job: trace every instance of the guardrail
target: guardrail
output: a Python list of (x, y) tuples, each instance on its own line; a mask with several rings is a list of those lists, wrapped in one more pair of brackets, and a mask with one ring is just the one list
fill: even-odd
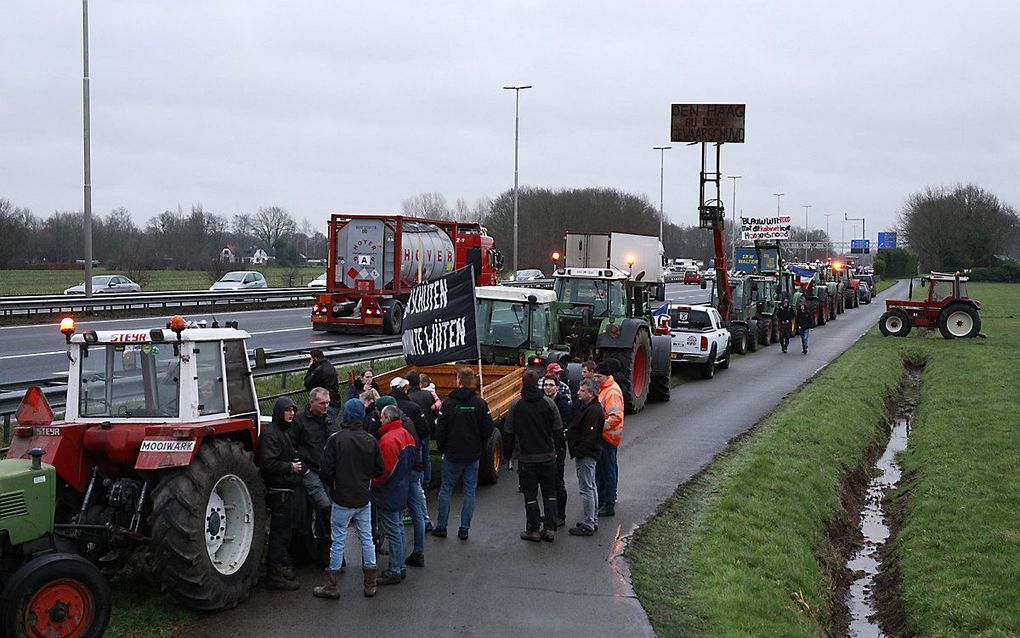
[[(250, 353), (250, 360), (253, 376), (259, 378), (305, 372), (308, 368), (310, 347), (286, 350), (266, 351), (262, 348), (257, 348)], [(66, 384), (53, 385), (55, 379), (49, 378), (44, 380), (22, 382), (24, 387), (0, 393), (0, 415), (2, 426), (0, 442), (10, 441), (11, 422), (28, 387), (39, 385), (54, 412), (61, 412), (65, 406)], [(395, 357), (404, 354), (401, 339), (391, 337), (362, 345), (347, 346), (343, 345), (324, 351), (324, 355), (336, 366), (341, 366)], [(6, 447), (0, 450), (0, 455), (6, 454)]]
[(168, 291), (121, 294), (94, 294), (92, 298), (75, 295), (13, 296), (0, 298), (0, 316), (44, 314), (49, 314), (82, 310), (112, 310), (144, 308), (188, 307), (269, 301), (307, 301), (313, 299), (319, 289), (301, 288), (284, 288), (229, 291)]

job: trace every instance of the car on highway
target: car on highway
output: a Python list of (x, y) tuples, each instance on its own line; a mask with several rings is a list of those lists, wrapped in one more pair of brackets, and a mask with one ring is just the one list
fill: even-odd
[(328, 273), (324, 272), (312, 280), (307, 283), (307, 287), (314, 288), (326, 288), (326, 282), (327, 274)]
[(517, 270), (514, 275), (513, 281), (529, 281), (545, 279), (545, 276), (540, 269), (524, 269), (520, 270)]
[(701, 283), (702, 279), (702, 276), (700, 272), (697, 268), (689, 268), (684, 272), (683, 281), (685, 285), (689, 284), (693, 284), (697, 285)]
[(860, 303), (867, 304), (871, 303), (873, 296), (872, 291), (868, 283), (862, 280), (858, 286), (858, 296)]
[[(119, 294), (136, 292), (140, 292), (141, 286), (124, 275), (102, 275), (92, 277), (92, 290), (94, 294)], [(83, 282), (75, 286), (66, 289), (63, 294), (68, 295), (85, 295), (85, 283)]]
[(210, 291), (242, 290), (253, 289), (264, 289), (268, 287), (265, 279), (263, 275), (256, 271), (231, 271), (224, 275), (210, 287)]

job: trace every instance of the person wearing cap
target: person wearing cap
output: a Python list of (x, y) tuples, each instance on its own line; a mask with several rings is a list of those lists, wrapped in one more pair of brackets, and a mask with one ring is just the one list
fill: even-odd
[(344, 405), (342, 416), (342, 430), (329, 436), (323, 451), (321, 477), (332, 488), (330, 561), (326, 573), (326, 584), (313, 590), (313, 596), (333, 599), (340, 598), (338, 578), (343, 562), (347, 530), (350, 523), (354, 522), (362, 548), (364, 591), (366, 597), (374, 596), (377, 583), (376, 554), (372, 536), (371, 517), (371, 484), (374, 479), (384, 474), (385, 468), (379, 444), (371, 435), (364, 431), (364, 404), (358, 399), (350, 399)]
[(297, 407), (289, 397), (280, 397), (274, 402), (272, 420), (259, 434), (258, 461), (260, 472), (267, 489), (266, 500), (270, 515), (268, 562), (266, 586), (268, 590), (295, 590), (299, 588), (288, 555), (288, 547), (291, 541), (294, 504), (294, 491), (300, 482), (302, 469), (301, 463), (294, 461), (295, 448), (290, 431)]
[[(422, 479), (422, 489), (427, 491), (431, 482), (431, 463), (430, 452), (431, 438), (434, 433), (436, 416), (441, 403), (433, 393), (423, 387), (423, 379), (428, 380), (427, 375), (422, 375), (416, 371), (411, 371), (406, 377), (409, 384), (406, 390), (409, 399), (418, 405), (424, 416), (427, 428), (426, 436), (421, 437), (423, 470)], [(428, 523), (428, 519), (426, 516), (427, 526), (431, 527)]]
[(615, 508), (619, 475), (617, 453), (622, 438), (624, 423), (624, 399), (620, 387), (613, 378), (614, 367), (607, 361), (602, 361), (596, 366), (593, 378), (599, 386), (598, 398), (605, 414), (605, 423), (602, 433), (603, 444), (600, 451), (600, 456), (596, 466), (596, 479), (599, 506), (598, 517), (611, 517), (615, 515)]
[[(541, 382), (541, 388), (546, 397), (554, 401), (560, 415), (562, 427), (553, 435), (556, 443), (556, 497), (558, 508), (557, 527), (565, 526), (567, 494), (564, 478), (565, 464), (567, 451), (564, 436), (564, 427), (570, 423), (572, 415), (572, 402), (569, 391), (564, 392), (564, 384), (554, 372), (548, 372)], [(550, 364), (550, 370), (553, 366), (560, 367), (556, 364)]]
[(344, 401), (339, 389), (337, 370), (325, 356), (321, 349), (313, 349), (310, 353), (310, 360), (309, 367), (304, 376), (304, 389), (310, 390), (319, 386), (329, 391), (330, 397), (329, 407), (327, 411), (327, 419), (332, 422), (336, 422)]
[(429, 430), (423, 409), (406, 394), (410, 383), (407, 379), (396, 377), (390, 381), (391, 390), (390, 395), (395, 400), (405, 424), (409, 420), (413, 427), (412, 433), (417, 444), (408, 489), (408, 510), (414, 529), (414, 551), (406, 558), (406, 564), (418, 567), (424, 567), (424, 539), (426, 531), (427, 513), (427, 502), (423, 486), (423, 478), (425, 458), (428, 454), (428, 449), (424, 442), (429, 440)]

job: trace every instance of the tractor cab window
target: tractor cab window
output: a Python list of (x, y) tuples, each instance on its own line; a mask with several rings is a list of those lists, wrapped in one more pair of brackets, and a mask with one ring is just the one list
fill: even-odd
[(194, 350), (196, 361), (199, 411), (199, 415), (221, 414), (225, 413), (224, 384), (223, 365), (221, 355), (221, 342), (200, 342), (195, 344)]
[(477, 312), (479, 340), (481, 344), (493, 346), (522, 347), (527, 340), (530, 328), (528, 312), (524, 303), (489, 299), (479, 299)]
[(144, 343), (140, 344), (112, 344), (90, 347), (87, 355), (82, 358), (79, 382), (79, 416), (84, 417), (138, 418), (147, 417), (177, 417), (179, 413), (180, 361), (170, 344)]
[(543, 348), (555, 342), (556, 340), (552, 333), (552, 319), (549, 305), (539, 304), (531, 306), (531, 330), (530, 337), (531, 347), (536, 349)]
[(930, 293), (932, 302), (939, 302), (945, 299), (953, 296), (953, 281), (949, 280), (931, 280), (931, 291)]
[(245, 415), (257, 412), (255, 399), (251, 382), (251, 373), (249, 369), (247, 355), (242, 340), (230, 340), (224, 343), (223, 351), (227, 377), (227, 390), (229, 415)]
[(558, 299), (571, 304), (575, 307), (582, 306), (592, 306), (592, 316), (598, 318), (610, 316), (624, 316), (626, 312), (627, 302), (622, 281), (611, 281), (596, 279), (574, 278), (558, 278), (555, 285)]

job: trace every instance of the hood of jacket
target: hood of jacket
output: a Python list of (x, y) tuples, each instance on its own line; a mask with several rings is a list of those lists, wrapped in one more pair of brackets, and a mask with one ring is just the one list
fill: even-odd
[(543, 391), (537, 388), (522, 388), (521, 395), (522, 400), (530, 402), (534, 402), (541, 401), (546, 396)]
[(459, 401), (469, 401), (477, 392), (472, 388), (459, 387), (450, 392), (449, 396)]
[(283, 413), (288, 409), (292, 407), (296, 407), (294, 402), (287, 396), (277, 398), (273, 406), (272, 421), (280, 427), (283, 428), (288, 428), (291, 424), (283, 419)]

